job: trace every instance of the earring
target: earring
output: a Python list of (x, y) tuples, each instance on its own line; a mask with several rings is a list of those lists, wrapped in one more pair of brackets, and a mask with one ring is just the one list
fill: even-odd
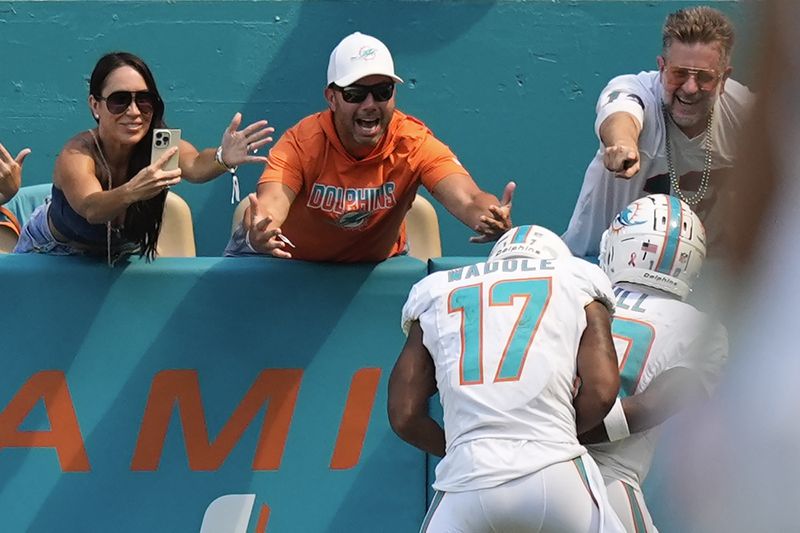
[(95, 115), (97, 114), (93, 115), (93, 116), (95, 120), (99, 120), (99, 115)]

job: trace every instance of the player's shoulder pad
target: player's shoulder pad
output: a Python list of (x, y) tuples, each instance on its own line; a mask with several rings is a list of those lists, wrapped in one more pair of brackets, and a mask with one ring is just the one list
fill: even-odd
[(696, 308), (691, 304), (684, 302), (675, 302), (683, 305), (683, 310), (678, 315), (683, 329), (690, 332), (697, 338), (709, 338), (724, 339), (727, 341), (728, 336), (726, 327), (717, 319), (713, 316)]
[(438, 294), (443, 291), (447, 280), (447, 272), (435, 272), (427, 276), (413, 285), (410, 291), (401, 313), (401, 327), (405, 334), (407, 334), (411, 324), (414, 320), (418, 320), (421, 315), (429, 308)]
[(596, 300), (606, 306), (609, 312), (613, 313), (615, 308), (615, 300), (612, 285), (607, 275), (596, 265), (578, 257), (568, 257), (561, 260), (568, 266), (572, 273), (576, 286), (586, 293), (589, 298)]

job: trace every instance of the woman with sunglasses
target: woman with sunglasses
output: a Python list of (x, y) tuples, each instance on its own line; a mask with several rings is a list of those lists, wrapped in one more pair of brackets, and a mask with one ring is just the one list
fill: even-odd
[[(88, 103), (97, 127), (77, 134), (66, 143), (56, 161), (53, 178), (52, 198), (34, 212), (22, 231), (15, 253), (46, 253), (56, 255), (95, 255), (106, 257), (110, 263), (120, 257), (134, 253), (151, 260), (155, 257), (167, 190), (184, 179), (196, 183), (210, 181), (230, 168), (246, 163), (263, 163), (267, 159), (250, 154), (270, 142), (272, 130), (263, 119), (238, 131), (242, 116), (238, 112), (223, 133), (220, 146), (199, 151), (183, 139), (156, 161), (150, 162), (153, 128), (164, 128), (164, 106), (151, 71), (141, 59), (131, 53), (115, 52), (100, 57), (91, 75)], [(179, 168), (165, 171), (164, 164), (179, 151)]]

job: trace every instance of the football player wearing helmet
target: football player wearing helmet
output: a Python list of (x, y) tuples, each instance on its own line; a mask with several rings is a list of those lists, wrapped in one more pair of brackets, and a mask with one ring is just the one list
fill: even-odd
[(600, 266), (613, 282), (617, 309), (611, 325), (618, 358), (621, 384), (617, 400), (603, 422), (579, 437), (581, 442), (587, 444), (603, 475), (611, 503), (628, 532), (657, 531), (646, 506), (641, 487), (650, 467), (660, 426), (667, 419), (709, 393), (727, 356), (728, 348), (726, 329), (684, 301), (700, 272), (706, 251), (705, 232), (701, 221), (686, 203), (675, 197), (660, 194), (647, 196), (632, 203), (616, 216), (601, 240)]
[[(390, 378), (388, 405), (390, 424), (400, 437), (422, 450), (443, 458), (436, 468), (435, 495), (420, 531), (431, 533), (458, 531), (513, 531), (521, 533), (548, 531), (614, 532), (623, 530), (607, 500), (602, 476), (577, 437), (576, 427), (584, 431), (600, 423), (617, 396), (619, 379), (610, 327), (611, 283), (598, 267), (572, 256), (558, 236), (539, 226), (523, 226), (507, 231), (495, 245), (487, 261), (429, 275), (413, 287), (402, 313), (402, 324), (408, 338)], [(444, 414), (444, 430), (428, 413), (428, 399), (438, 391)], [(579, 392), (574, 397), (576, 376), (583, 381)]]

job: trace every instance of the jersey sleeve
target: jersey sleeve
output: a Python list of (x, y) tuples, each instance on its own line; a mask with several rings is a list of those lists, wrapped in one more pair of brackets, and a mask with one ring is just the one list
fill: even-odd
[(694, 333), (689, 341), (681, 346), (682, 353), (676, 354), (674, 362), (670, 367), (685, 367), (697, 372), (706, 390), (710, 394), (717, 386), (724, 366), (727, 361), (729, 348), (727, 331), (725, 327), (703, 314), (702, 319), (694, 322)]
[(285, 132), (269, 152), (267, 163), (258, 183), (277, 182), (284, 184), (297, 194), (303, 188), (303, 179), (301, 150), (294, 130), (290, 129)]
[(429, 289), (431, 283), (430, 276), (429, 276), (413, 285), (406, 302), (403, 307), (401, 315), (401, 327), (405, 335), (408, 335), (411, 325), (415, 320), (419, 320), (421, 315), (429, 308), (432, 302)]
[(646, 88), (635, 75), (625, 75), (613, 78), (601, 93), (596, 106), (597, 117), (595, 124), (595, 130), (598, 136), (601, 124), (612, 114), (618, 112), (625, 112), (633, 116), (638, 122), (642, 129), (644, 125), (645, 108), (655, 104), (652, 92)]
[(574, 268), (575, 276), (578, 281), (577, 286), (584, 307), (595, 301), (602, 303), (613, 315), (615, 304), (615, 300), (612, 286), (610, 280), (606, 275), (599, 267), (579, 258), (570, 258)]

